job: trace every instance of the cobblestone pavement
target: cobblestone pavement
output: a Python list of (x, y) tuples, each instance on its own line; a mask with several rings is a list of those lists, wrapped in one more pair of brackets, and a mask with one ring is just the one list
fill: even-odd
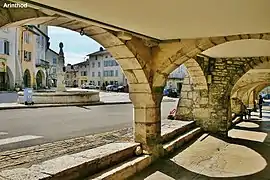
[(98, 134), (81, 137), (66, 140), (58, 141), (52, 143), (48, 143), (40, 145), (8, 151), (0, 152), (0, 170), (9, 169), (17, 167), (28, 167), (33, 164), (40, 162), (60, 156), (66, 154), (71, 154), (100, 146), (110, 143), (115, 142), (127, 142), (133, 140), (132, 128), (123, 128), (125, 129)]
[(253, 113), (252, 119), (239, 123), (236, 127), (229, 131), (229, 138), (222, 138), (206, 134), (203, 135), (196, 140), (177, 152), (171, 156), (158, 161), (134, 177), (130, 180), (140, 180), (144, 179), (151, 180), (171, 180), (175, 179), (180, 180), (217, 180), (221, 179), (244, 180), (270, 180), (270, 130), (270, 111), (265, 108), (262, 119), (258, 118), (258, 113)]

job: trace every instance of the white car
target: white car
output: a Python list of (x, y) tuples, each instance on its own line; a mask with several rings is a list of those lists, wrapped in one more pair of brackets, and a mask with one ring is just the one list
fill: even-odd
[(106, 91), (118, 91), (118, 86), (116, 85), (110, 85), (106, 86)]

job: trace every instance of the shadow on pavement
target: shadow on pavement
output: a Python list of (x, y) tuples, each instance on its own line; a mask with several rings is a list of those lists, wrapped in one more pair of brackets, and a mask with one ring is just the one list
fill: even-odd
[[(255, 127), (249, 127), (237, 126), (232, 129), (238, 130), (242, 130), (248, 133), (256, 132), (261, 133), (263, 132), (266, 136), (263, 142), (235, 137), (220, 137), (215, 135), (211, 135), (204, 137), (200, 137), (184, 147), (180, 149), (176, 152), (170, 156), (159, 160), (130, 179), (131, 180), (141, 180), (145, 179), (152, 180), (196, 180), (217, 180), (221, 179), (236, 180), (270, 180), (270, 139), (269, 135), (270, 131), (270, 125), (269, 116), (264, 116), (264, 121), (261, 119), (255, 117), (251, 119), (247, 120), (241, 123), (254, 123), (258, 125)], [(218, 176), (218, 171), (216, 177), (211, 177), (204, 175), (195, 171), (194, 172), (183, 167), (180, 160), (174, 157), (178, 156), (181, 157), (186, 157), (181, 155), (185, 149), (189, 150), (188, 149), (199, 141), (203, 141), (208, 138), (215, 138), (220, 142), (228, 144), (227, 146), (236, 147), (242, 147), (255, 151), (252, 155), (255, 157), (260, 157), (263, 161), (258, 160), (261, 164), (252, 163), (248, 164), (243, 164), (243, 166), (250, 166), (245, 169), (251, 169), (257, 165), (265, 168), (258, 168), (252, 175), (252, 172), (247, 172), (246, 175), (239, 175), (235, 174), (232, 176)], [(236, 155), (236, 157), (233, 151), (230, 155), (230, 159), (236, 158), (235, 163), (240, 157)], [(249, 154), (245, 156), (241, 156), (249, 158)], [(201, 153), (204, 154), (203, 147)], [(210, 149), (211, 144), (207, 145)], [(270, 113), (269, 111), (263, 115)], [(200, 145), (195, 146), (200, 148)], [(265, 166), (262, 162), (265, 161)], [(196, 154), (193, 155), (197, 158)], [(254, 156), (255, 153), (258, 156)], [(199, 162), (199, 166), (201, 165)], [(242, 161), (245, 162), (245, 160)]]

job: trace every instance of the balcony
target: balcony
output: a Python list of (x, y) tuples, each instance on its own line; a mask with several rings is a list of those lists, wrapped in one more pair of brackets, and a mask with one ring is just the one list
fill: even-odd
[(49, 62), (41, 59), (37, 62), (36, 63), (36, 67), (38, 67), (49, 68), (50, 64)]

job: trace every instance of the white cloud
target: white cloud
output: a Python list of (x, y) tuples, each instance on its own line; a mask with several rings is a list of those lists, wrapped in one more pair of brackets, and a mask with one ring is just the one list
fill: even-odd
[(73, 64), (74, 64), (85, 61), (85, 58), (88, 53), (78, 53), (68, 52), (64, 52), (65, 60), (65, 64), (70, 64), (68, 63)]

